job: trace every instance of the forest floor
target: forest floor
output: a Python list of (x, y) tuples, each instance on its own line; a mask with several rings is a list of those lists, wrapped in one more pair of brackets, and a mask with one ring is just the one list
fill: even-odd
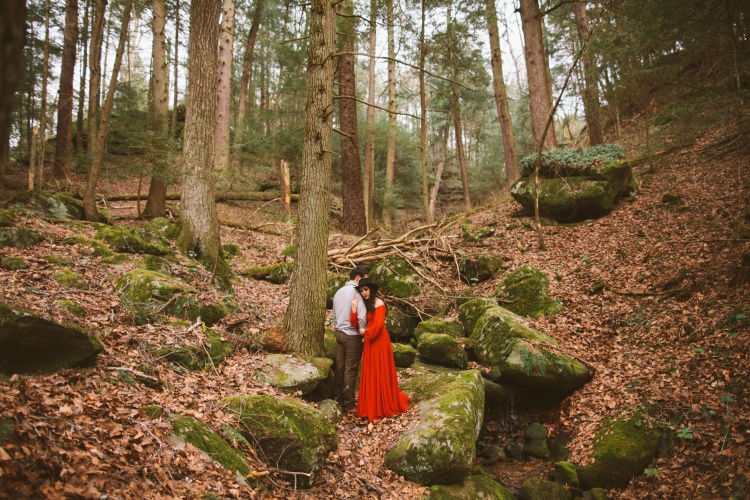
[[(529, 221), (508, 198), (465, 215), (471, 226), (494, 225), (494, 236), (461, 247), (468, 254), (503, 253), (513, 268), (532, 263), (550, 278), (550, 295), (564, 303), (565, 311), (552, 317), (527, 320), (530, 325), (555, 337), (563, 350), (582, 359), (595, 370), (594, 379), (553, 411), (533, 416), (550, 429), (552, 437), (570, 435), (571, 462), (590, 461), (591, 439), (605, 419), (636, 410), (644, 411), (649, 425), (668, 425), (677, 435), (668, 454), (650, 464), (650, 474), (636, 477), (626, 489), (610, 491), (610, 499), (746, 498), (750, 493), (750, 462), (747, 455), (750, 430), (750, 284), (742, 277), (741, 256), (750, 243), (737, 239), (750, 191), (750, 162), (746, 155), (716, 148), (737, 123), (703, 131), (692, 144), (637, 166), (639, 191), (633, 200), (622, 200), (608, 217), (576, 225), (543, 227), (546, 251), (538, 251), (538, 234), (527, 224), (509, 230), (510, 221)], [(264, 489), (239, 485), (233, 476), (191, 446), (181, 447), (171, 441), (168, 418), (149, 420), (140, 409), (145, 405), (162, 404), (167, 415), (188, 413), (221, 429), (221, 423), (233, 423), (233, 416), (222, 407), (221, 398), (241, 393), (276, 394), (273, 388), (256, 383), (252, 374), (262, 365), (262, 353), (241, 348), (215, 369), (186, 373), (148, 351), (146, 343), (200, 343), (202, 333), (164, 324), (136, 326), (120, 308), (114, 282), (119, 273), (82, 247), (59, 244), (61, 239), (81, 230), (88, 237), (95, 232), (61, 223), (33, 219), (25, 222), (50, 236), (41, 244), (22, 250), (2, 248), (3, 255), (23, 257), (31, 267), (17, 271), (0, 270), (1, 301), (78, 323), (99, 335), (105, 347), (93, 366), (49, 375), (0, 377), (0, 420), (15, 423), (7, 445), (0, 449), (0, 498), (418, 498), (429, 489), (405, 481), (383, 467), (384, 452), (419, 413), (415, 408), (396, 418), (370, 423), (347, 417), (338, 425), (340, 448), (330, 455), (314, 489), (297, 490), (261, 461), (252, 449), (245, 450)], [(245, 336), (264, 331), (282, 321), (290, 288), (238, 277), (234, 291), (242, 310), (215, 327), (226, 339), (237, 339), (241, 333), (228, 327), (241, 322)], [(278, 262), (291, 237), (278, 213), (272, 222), (279, 235), (223, 227), (222, 242), (239, 244), (243, 250), (240, 259), (260, 265)], [(63, 289), (50, 276), (59, 267), (41, 259), (48, 254), (70, 259), (70, 267), (88, 277), (89, 290)], [(222, 220), (242, 220), (258, 225), (266, 222), (268, 206), (247, 204), (221, 207)], [(435, 264), (433, 277), (443, 288), (428, 293), (454, 295), (465, 290), (452, 263)], [(161, 390), (130, 383), (108, 367), (146, 367), (166, 384)], [(548, 476), (553, 463), (519, 463), (519, 473), (500, 478), (515, 494), (525, 478)], [(118, 224), (134, 225), (135, 202), (120, 202), (107, 206)], [(192, 278), (204, 299), (218, 296), (206, 282), (211, 271), (202, 270)], [(56, 304), (67, 297), (85, 307), (86, 317), (74, 318)], [(491, 296), (501, 276), (473, 287), (475, 296)], [(353, 241), (348, 237), (333, 237), (331, 247)], [(678, 202), (663, 202), (664, 193), (679, 194)], [(110, 186), (110, 192), (131, 190), (132, 185)], [(452, 234), (461, 241), (461, 224), (455, 224)], [(597, 281), (606, 285), (595, 292)]]

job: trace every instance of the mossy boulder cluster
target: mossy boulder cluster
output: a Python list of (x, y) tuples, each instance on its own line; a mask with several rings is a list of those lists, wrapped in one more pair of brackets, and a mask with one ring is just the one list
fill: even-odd
[(94, 239), (106, 242), (113, 249), (117, 252), (134, 254), (167, 255), (171, 253), (171, 249), (169, 243), (163, 238), (145, 227), (140, 227), (133, 229), (121, 226), (104, 226), (99, 229), (95, 235)]
[[(20, 209), (35, 213), (43, 217), (56, 219), (85, 220), (85, 214), (82, 204), (69, 196), (62, 193), (43, 191), (26, 191), (15, 194), (4, 206), (9, 209)], [(103, 212), (99, 212), (99, 222), (103, 223), (107, 223), (107, 217)]]
[(461, 481), (470, 474), (476, 454), (475, 443), (482, 425), (484, 406), (484, 386), (481, 374), (476, 370), (450, 372), (417, 376), (405, 382), (401, 387), (412, 399), (412, 404), (419, 405), (421, 418), (419, 422), (403, 434), (386, 454), (385, 466), (408, 480), (424, 485), (449, 484)]
[(495, 254), (493, 255), (482, 255), (462, 258), (458, 263), (459, 277), (461, 281), (471, 286), (484, 282), (496, 275), (498, 271), (504, 270), (508, 267), (506, 264), (507, 260), (502, 254)]
[(381, 290), (390, 295), (403, 299), (420, 294), (419, 282), (423, 280), (405, 259), (399, 256), (389, 256), (377, 263), (369, 272), (369, 276), (373, 281), (379, 285)]
[(235, 348), (233, 344), (223, 340), (219, 334), (211, 330), (207, 330), (201, 346), (184, 344), (165, 346), (149, 346), (149, 349), (156, 353), (160, 357), (164, 358), (178, 366), (188, 370), (200, 370), (208, 366), (217, 366), (225, 359), (233, 354)]
[(495, 296), (508, 302), (504, 307), (517, 314), (523, 316), (537, 317), (554, 315), (563, 310), (563, 306), (558, 302), (548, 296), (549, 280), (541, 271), (530, 265), (526, 264), (519, 267), (510, 274), (495, 290)]
[(7, 374), (20, 373), (53, 372), (62, 368), (73, 368), (91, 363), (102, 349), (102, 345), (95, 335), (78, 326), (60, 323), (23, 309), (12, 307), (0, 302), (0, 371)]
[(532, 155), (523, 158), (520, 163), (522, 177), (511, 187), (511, 194), (528, 215), (534, 215), (536, 189), (534, 179), (534, 172), (538, 167), (539, 177), (538, 195), (540, 215), (550, 218), (558, 222), (575, 222), (600, 217), (610, 212), (618, 198), (627, 192), (632, 182), (633, 173), (631, 164), (624, 160), (626, 151), (621, 147), (614, 144), (569, 150), (547, 150), (539, 157)]

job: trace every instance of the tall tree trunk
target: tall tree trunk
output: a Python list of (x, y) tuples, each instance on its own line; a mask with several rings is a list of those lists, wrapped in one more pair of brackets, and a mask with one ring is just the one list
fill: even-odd
[[(592, 146), (603, 143), (603, 136), (600, 115), (598, 80), (596, 72), (596, 68), (592, 60), (588, 46), (585, 46), (581, 58), (584, 75), (583, 103), (589, 139), (589, 144)], [(582, 45), (584, 44), (588, 45), (588, 41), (590, 34), (585, 2), (574, 2), (575, 19), (578, 33)]]
[(520, 0), (520, 10), (524, 40), (524, 52), (526, 64), (530, 103), (532, 130), (535, 142), (535, 150), (551, 149), (557, 147), (554, 122), (550, 126), (545, 136), (544, 132), (549, 116), (552, 111), (552, 98), (542, 33), (542, 16), (537, 0)]
[(342, 132), (341, 143), (342, 192), (343, 212), (343, 230), (349, 234), (364, 235), (367, 231), (367, 227), (363, 194), (361, 163), (360, 159), (356, 94), (355, 65), (355, 58), (357, 29), (352, 0), (344, 0), (342, 6), (344, 15), (341, 19), (340, 24), (342, 54), (338, 57), (339, 98), (338, 100), (340, 127)]
[(388, 68), (388, 107), (389, 111), (387, 156), (386, 161), (385, 190), (383, 204), (383, 221), (386, 228), (390, 230), (393, 224), (393, 212), (394, 192), (393, 188), (395, 173), (396, 154), (397, 110), (396, 73), (395, 57), (394, 12), (393, 0), (386, 0), (387, 20)]
[(451, 86), (453, 98), (453, 104), (452, 108), (453, 112), (457, 155), (462, 183), (465, 209), (468, 213), (472, 207), (469, 187), (468, 174), (468, 170), (463, 142), (463, 138), (460, 107), (460, 94), (459, 89), (455, 82), (457, 77), (457, 73), (454, 60), (452, 30), (452, 3), (449, 3), (447, 13), (448, 52), (450, 69), (452, 80)]
[(73, 85), (78, 33), (78, 0), (67, 0), (61, 70), (60, 71), (55, 157), (53, 171), (53, 177), (58, 178), (67, 177), (70, 171), (72, 128), (73, 100)]
[(367, 127), (365, 141), (365, 156), (364, 189), (365, 208), (368, 230), (374, 226), (375, 215), (374, 212), (374, 193), (375, 151), (374, 136), (375, 118), (376, 110), (374, 106), (376, 100), (375, 93), (375, 61), (377, 14), (377, 0), (371, 0), (370, 7), (370, 13), (369, 44), (368, 48), (369, 58), (368, 70), (369, 68), (368, 93), (367, 101), (368, 103), (366, 121)]
[(422, 177), (422, 200), (426, 223), (431, 224), (433, 220), (433, 213), (429, 200), (429, 188), (427, 158), (427, 107), (425, 83), (425, 65), (427, 48), (425, 42), (425, 31), (426, 11), (425, 0), (421, 0), (421, 7), (420, 46), (419, 81), (420, 105), (420, 162)]
[(256, 0), (249, 32), (245, 43), (243, 59), (243, 66), (238, 95), (238, 104), (235, 122), (235, 137), (241, 137), (245, 132), (245, 121), (248, 89), (252, 72), (254, 54), (255, 46), (260, 25), (264, 2), (263, 0)]
[(96, 141), (97, 131), (97, 119), (99, 112), (99, 102), (101, 79), (101, 53), (103, 40), (106, 0), (94, 0), (94, 11), (93, 15), (94, 19), (89, 51), (89, 69), (90, 73), (89, 84), (88, 129), (88, 149), (91, 153), (92, 145)]
[(233, 52), (235, 21), (235, 7), (234, 0), (223, 0), (219, 45), (218, 74), (218, 88), (215, 141), (216, 161), (214, 168), (219, 171), (225, 171), (229, 165), (230, 118), (231, 98), (231, 83), (233, 60)]
[(174, 64), (173, 68), (174, 72), (173, 85), (173, 103), (172, 116), (170, 128), (170, 136), (174, 139), (176, 139), (177, 116), (178, 112), (178, 105), (179, 101), (178, 97), (179, 67), (179, 43), (180, 21), (180, 0), (175, 0), (175, 31), (174, 54)]
[(440, 160), (439, 160), (435, 175), (435, 182), (431, 190), (429, 208), (431, 219), (434, 221), (437, 199), (447, 156), (447, 143), (450, 126), (448, 117), (446, 117), (446, 123), (442, 139), (440, 143)]
[[(152, 25), (152, 69), (150, 86), (152, 93), (152, 98), (149, 104), (149, 127), (162, 141), (162, 146), (167, 142), (169, 97), (168, 84), (168, 67), (166, 59), (166, 39), (165, 35), (166, 13), (166, 7), (165, 0), (152, 0), (152, 7), (153, 18)], [(148, 196), (143, 213), (145, 218), (162, 217), (166, 214), (167, 170), (166, 162), (159, 158), (153, 164)]]
[(331, 177), (333, 89), (333, 55), (335, 51), (335, 9), (332, 0), (312, 0), (310, 14), (305, 128), (297, 242), (298, 255), (294, 262), (290, 291), (289, 305), (286, 312), (284, 324), (289, 347), (294, 352), (310, 355), (320, 355), (323, 351), (325, 312), (325, 294)]
[(491, 64), (493, 76), (493, 84), (494, 96), (500, 124), (504, 151), (505, 161), (506, 185), (513, 183), (519, 177), (518, 163), (512, 122), (505, 83), (503, 74), (501, 50), (499, 41), (498, 24), (495, 0), (486, 0), (486, 17), (489, 35), (491, 54)]
[(0, 52), (3, 56), (3, 68), (0, 72), (0, 187), (4, 184), (6, 166), (9, 160), (11, 122), (11, 118), (14, 98), (17, 94), (16, 89), (23, 64), (23, 49), (26, 37), (26, 24), (27, 8), (24, 0), (5, 0), (3, 4), (0, 17)]
[(83, 196), (83, 203), (86, 220), (92, 222), (98, 222), (99, 218), (95, 202), (96, 187), (99, 179), (109, 118), (113, 104), (119, 72), (126, 44), (133, 0), (126, 0), (123, 10), (121, 27), (118, 45), (106, 98), (102, 110), (100, 123), (97, 128), (97, 137), (94, 143), (93, 158), (89, 169), (87, 181)]
[(88, 68), (88, 50), (89, 28), (89, 14), (90, 0), (86, 0), (85, 5), (83, 25), (81, 32), (81, 42), (82, 52), (77, 115), (76, 124), (76, 152), (80, 154), (83, 150), (84, 105), (86, 94), (86, 76)]
[[(37, 175), (36, 188), (40, 190), (43, 189), (44, 175), (45, 149), (47, 121), (47, 93), (49, 70), (49, 48), (50, 40), (49, 35), (50, 17), (49, 0), (45, 1), (45, 38), (43, 63), (42, 91), (40, 113), (40, 124), (37, 160)], [(34, 163), (31, 162), (30, 168), (34, 168)]]
[(227, 265), (221, 260), (219, 226), (214, 196), (214, 149), (217, 100), (217, 53), (219, 29), (219, 4), (213, 0), (192, 0), (190, 8), (190, 33), (188, 47), (188, 72), (186, 118), (185, 128), (182, 193), (180, 204), (181, 229), (177, 241), (178, 248), (186, 254), (193, 253), (207, 265)]

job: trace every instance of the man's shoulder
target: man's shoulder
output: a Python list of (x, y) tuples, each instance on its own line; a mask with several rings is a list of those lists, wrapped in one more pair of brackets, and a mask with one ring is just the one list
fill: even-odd
[(334, 295), (334, 299), (343, 295), (349, 294), (355, 290), (355, 288), (348, 283), (347, 283), (337, 290), (337, 291)]

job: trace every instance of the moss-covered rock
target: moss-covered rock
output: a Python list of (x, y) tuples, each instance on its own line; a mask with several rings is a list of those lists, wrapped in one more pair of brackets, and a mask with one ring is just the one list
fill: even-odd
[[(81, 203), (67, 195), (58, 192), (38, 191), (25, 191), (16, 194), (10, 199), (6, 205), (7, 208), (25, 209), (36, 213), (44, 217), (60, 219), (85, 220), (85, 215), (83, 207)], [(103, 223), (107, 222), (106, 216), (103, 212), (99, 212), (99, 220)]]
[(312, 357), (304, 358), (279, 354), (270, 354), (265, 357), (264, 365), (254, 373), (256, 378), (260, 383), (268, 383), (277, 388), (289, 393), (301, 392), (307, 394), (315, 390), (321, 382), (327, 379), (333, 363), (329, 358), (316, 358)]
[(159, 347), (149, 346), (159, 357), (166, 359), (179, 366), (189, 370), (199, 370), (209, 366), (218, 366), (225, 359), (233, 354), (235, 348), (233, 344), (223, 340), (219, 334), (211, 330), (206, 330), (206, 339), (201, 346), (183, 344)]
[(392, 345), (395, 363), (396, 367), (407, 368), (413, 364), (417, 354), (417, 350), (410, 346), (402, 343), (395, 342)]
[(342, 410), (339, 404), (335, 401), (331, 399), (326, 399), (317, 403), (318, 408), (333, 424), (337, 424), (342, 420), (343, 416)]
[(513, 496), (509, 490), (499, 483), (486, 476), (480, 475), (473, 475), (465, 478), (460, 483), (449, 485), (435, 485), (430, 488), (430, 500), (513, 500)]
[(183, 415), (176, 415), (172, 422), (175, 440), (189, 443), (202, 451), (225, 468), (244, 478), (252, 471), (250, 464), (240, 452), (236, 450), (208, 425), (191, 416)]
[(521, 500), (571, 500), (571, 495), (569, 491), (561, 485), (554, 482), (540, 479), (528, 479), (523, 484), (521, 488)]
[(81, 317), (85, 315), (85, 309), (81, 306), (75, 302), (71, 300), (66, 299), (58, 302), (58, 304), (61, 308), (66, 310), (72, 314)]
[(170, 240), (176, 239), (179, 233), (180, 226), (179, 223), (163, 217), (158, 217), (149, 221), (145, 227), (151, 232), (164, 238)]
[(608, 500), (609, 498), (608, 494), (606, 489), (602, 488), (592, 488), (592, 489), (583, 493), (583, 500)]
[(423, 333), (419, 338), (417, 348), (420, 358), (423, 360), (444, 366), (463, 369), (468, 365), (468, 356), (462, 347), (453, 336), (447, 334), (437, 333)]
[(151, 232), (144, 228), (137, 228), (133, 229), (121, 226), (106, 226), (99, 229), (95, 235), (94, 239), (107, 242), (116, 251), (121, 253), (161, 255), (167, 255), (171, 253), (171, 249), (167, 241), (163, 238)]
[(10, 437), (13, 431), (13, 422), (8, 420), (0, 419), (0, 446), (4, 446), (7, 444)]
[(161, 405), (154, 404), (150, 405), (146, 405), (140, 408), (151, 420), (155, 420), (160, 418), (164, 413), (164, 409)]
[(21, 227), (0, 227), (0, 247), (26, 248), (37, 244), (44, 240), (44, 236), (34, 229)]
[(555, 469), (555, 481), (559, 484), (575, 488), (579, 488), (579, 478), (575, 467), (572, 463), (564, 461), (560, 461), (554, 463)]
[(268, 464), (279, 469), (291, 472), (303, 472), (311, 476), (297, 476), (295, 483), (298, 487), (308, 488), (313, 486), (319, 472), (329, 453), (338, 449), (338, 436), (332, 423), (318, 410), (302, 402), (289, 398), (275, 398), (263, 395), (227, 397), (223, 401), (229, 409), (236, 412), (243, 436), (251, 442), (256, 444), (263, 453), (259, 454)]
[(12, 271), (25, 269), (29, 267), (25, 260), (21, 257), (17, 257), (3, 256), (0, 260), (0, 268)]
[(594, 439), (593, 463), (587, 466), (576, 468), (582, 489), (601, 488), (618, 488), (626, 486), (634, 476), (642, 473), (656, 455), (663, 432), (657, 428), (649, 428), (643, 418), (637, 415), (626, 415), (614, 421), (606, 421)]
[(536, 422), (534, 422), (527, 426), (527, 427), (524, 431), (524, 439), (529, 440), (537, 439), (546, 440), (548, 436), (548, 430), (542, 425)]
[(485, 298), (476, 298), (463, 303), (458, 307), (459, 315), (459, 320), (463, 326), (466, 337), (471, 337), (472, 333), (477, 322), (489, 308), (497, 306), (497, 302), (495, 299)]
[(92, 250), (92, 256), (109, 257), (114, 255), (112, 251), (107, 244), (101, 241), (80, 236), (71, 236), (63, 239), (61, 243), (68, 245), (77, 245), (90, 247)]
[(485, 281), (493, 277), (497, 272), (509, 268), (505, 263), (508, 260), (501, 254), (493, 255), (481, 255), (470, 257), (465, 257), (459, 261), (458, 267), (460, 280), (467, 284), (472, 286)]
[(386, 467), (407, 479), (425, 485), (448, 484), (460, 481), (471, 472), (476, 453), (475, 443), (482, 425), (484, 406), (484, 388), (482, 376), (476, 369), (462, 372), (431, 374), (411, 378), (402, 385), (402, 389), (412, 397), (412, 404), (419, 404), (421, 418), (398, 439), (386, 455), (385, 462)]
[(252, 266), (244, 268), (238, 271), (240, 275), (258, 280), (262, 280), (279, 285), (288, 283), (290, 277), (293, 270), (293, 262), (283, 262), (264, 266)]
[(463, 328), (461, 324), (455, 321), (450, 321), (435, 319), (421, 321), (414, 330), (414, 336), (418, 342), (422, 334), (431, 333), (446, 334), (454, 338), (459, 338), (464, 336)]
[(240, 255), (241, 251), (240, 245), (233, 243), (227, 243), (222, 245), (222, 259), (228, 260), (238, 255)]
[(62, 257), (55, 256), (51, 255), (46, 255), (41, 257), (44, 261), (50, 264), (66, 266), (73, 266), (76, 264), (73, 260)]
[(548, 293), (549, 280), (540, 270), (528, 264), (521, 266), (512, 272), (495, 290), (496, 296), (512, 302), (504, 306), (509, 310), (523, 316), (537, 317), (554, 315), (563, 310), (563, 306), (558, 302), (549, 298)]
[(399, 256), (389, 256), (377, 263), (369, 272), (369, 276), (373, 281), (379, 285), (381, 290), (389, 294), (399, 298), (406, 298), (420, 294), (419, 283), (422, 279), (405, 259)]
[(59, 284), (65, 287), (84, 290), (89, 288), (88, 282), (85, 276), (80, 273), (67, 269), (60, 270), (53, 271), (51, 278)]
[(195, 305), (197, 290), (181, 281), (158, 273), (141, 269), (135, 269), (122, 275), (115, 283), (115, 287), (120, 295), (120, 302), (124, 310), (132, 312), (138, 324), (142, 324), (155, 319), (158, 310), (159, 314), (182, 316), (188, 308)]
[(462, 225), (463, 238), (465, 242), (472, 243), (493, 236), (495, 233), (495, 229), (492, 225), (488, 225), (482, 226), (478, 228), (474, 228), (467, 220)]
[(411, 306), (393, 305), (389, 305), (385, 325), (392, 342), (396, 343), (399, 342), (403, 343), (408, 342), (413, 338), (415, 330), (420, 321), (419, 317), (416, 311)]
[(139, 259), (135, 259), (134, 264), (136, 268), (144, 269), (150, 271), (169, 276), (172, 275), (172, 264), (165, 258), (154, 255), (146, 255)]
[(523, 453), (525, 457), (530, 457), (540, 459), (550, 459), (550, 452), (547, 445), (546, 440), (542, 439), (532, 439), (527, 441), (524, 445)]
[(93, 361), (103, 347), (97, 337), (79, 326), (59, 323), (23, 309), (13, 307), (0, 302), (0, 371), (7, 374), (18, 373), (54, 372), (59, 369), (83, 366)]

